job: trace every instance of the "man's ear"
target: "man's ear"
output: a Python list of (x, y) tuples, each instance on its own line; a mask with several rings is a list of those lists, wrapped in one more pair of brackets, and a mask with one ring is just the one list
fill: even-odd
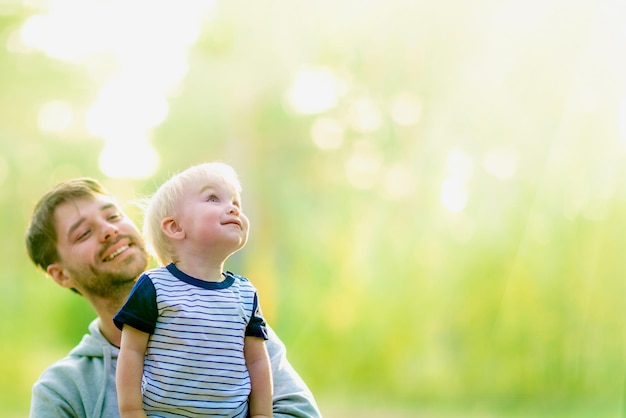
[(171, 239), (178, 240), (185, 238), (185, 233), (181, 226), (177, 222), (173, 217), (167, 217), (162, 220), (161, 224), (161, 228), (164, 233), (167, 237)]
[(61, 264), (53, 263), (47, 267), (46, 271), (52, 278), (56, 283), (63, 287), (72, 289), (76, 287), (73, 281), (67, 271), (63, 268)]

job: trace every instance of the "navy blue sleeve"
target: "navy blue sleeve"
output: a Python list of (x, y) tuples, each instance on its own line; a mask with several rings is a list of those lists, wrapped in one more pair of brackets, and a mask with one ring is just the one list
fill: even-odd
[(266, 323), (262, 315), (261, 309), (258, 301), (258, 297), (256, 291), (254, 294), (254, 301), (251, 318), (246, 329), (245, 335), (255, 337), (262, 338), (267, 341), (269, 338), (266, 326)]
[(156, 291), (152, 282), (148, 276), (143, 274), (136, 283), (131, 292), (127, 301), (113, 319), (116, 326), (121, 330), (125, 323), (141, 331), (152, 334), (154, 330), (158, 316), (158, 311), (156, 299)]

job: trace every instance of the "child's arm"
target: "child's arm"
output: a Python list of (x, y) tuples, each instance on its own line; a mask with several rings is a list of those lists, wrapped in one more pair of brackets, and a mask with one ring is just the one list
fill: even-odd
[(122, 332), (120, 351), (117, 362), (116, 381), (119, 411), (122, 418), (145, 418), (146, 416), (143, 410), (143, 405), (141, 387), (145, 354), (149, 337), (149, 334), (138, 330), (128, 325), (124, 325)]
[(244, 344), (244, 354), (251, 382), (251, 391), (249, 399), (250, 418), (272, 417), (272, 397), (273, 387), (269, 357), (265, 345), (264, 339), (256, 337), (246, 336)]

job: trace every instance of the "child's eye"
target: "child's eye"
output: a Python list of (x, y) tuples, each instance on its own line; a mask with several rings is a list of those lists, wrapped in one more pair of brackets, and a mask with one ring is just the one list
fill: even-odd
[(219, 198), (215, 195), (211, 195), (210, 197), (209, 195), (208, 201), (211, 202), (218, 202), (219, 200)]

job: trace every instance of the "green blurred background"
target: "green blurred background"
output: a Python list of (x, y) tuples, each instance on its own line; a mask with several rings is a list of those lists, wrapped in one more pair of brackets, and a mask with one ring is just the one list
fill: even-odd
[(57, 181), (84, 175), (101, 179), (139, 223), (139, 211), (129, 202), (153, 191), (168, 175), (205, 160), (230, 162), (242, 176), (244, 207), (253, 224), (248, 246), (229, 261), (228, 267), (251, 278), (259, 288), (266, 315), (288, 347), (290, 360), (313, 390), (325, 417), (623, 417), (625, 388), (626, 194), (626, 5), (615, 0), (335, 1), (190, 1), (0, 0), (0, 226), (4, 232), (0, 300), (0, 417), (27, 417), (31, 385), (44, 368), (76, 344), (95, 315), (84, 300), (52, 283), (28, 261), (22, 239), (35, 201)]

